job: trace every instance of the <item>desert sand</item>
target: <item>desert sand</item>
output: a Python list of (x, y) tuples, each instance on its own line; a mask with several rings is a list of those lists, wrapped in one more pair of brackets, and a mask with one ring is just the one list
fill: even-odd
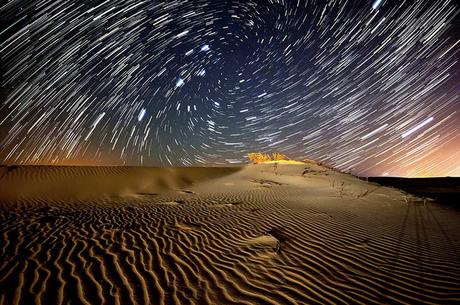
[(304, 164), (278, 164), (276, 171), (273, 164), (251, 165), (239, 168), (175, 168), (18, 166), (0, 168), (0, 304), (248, 304), (444, 304), (460, 302), (460, 211), (410, 195), (398, 189), (380, 186), (312, 163)]

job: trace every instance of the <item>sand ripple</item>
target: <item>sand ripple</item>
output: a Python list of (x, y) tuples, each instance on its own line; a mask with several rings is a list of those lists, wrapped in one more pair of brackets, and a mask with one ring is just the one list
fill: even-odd
[[(460, 268), (458, 240), (459, 212), (442, 210), (435, 206), (408, 205), (399, 191), (382, 189), (391, 202), (379, 195), (380, 190), (360, 198), (339, 194), (329, 179), (343, 179), (359, 192), (366, 185), (323, 169), (305, 171), (304, 167), (296, 165), (295, 170), (278, 168), (279, 175), (266, 177), (270, 167), (246, 170), (222, 177), (198, 183), (195, 176), (189, 176), (187, 183), (177, 183), (162, 192), (161, 188), (130, 186), (134, 191), (112, 197), (95, 198), (94, 194), (82, 197), (47, 196), (37, 190), (24, 197), (13, 197), (10, 192), (0, 202), (0, 304), (279, 304), (446, 304), (460, 301)], [(110, 177), (136, 176), (121, 169), (93, 169), (52, 169), (53, 174), (42, 168), (33, 172), (19, 168), (3, 174), (5, 181), (40, 181), (57, 185), (62, 177), (69, 180), (104, 176), (110, 183)], [(328, 175), (317, 175), (324, 170)]]

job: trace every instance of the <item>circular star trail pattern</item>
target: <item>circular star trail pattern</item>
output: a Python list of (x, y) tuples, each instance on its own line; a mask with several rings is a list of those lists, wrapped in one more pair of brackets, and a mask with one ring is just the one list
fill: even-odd
[(36, 164), (120, 164), (162, 166), (202, 165), (244, 162), (246, 153), (254, 151), (282, 152), (293, 158), (312, 158), (361, 175), (389, 175), (460, 174), (459, 101), (459, 52), (458, 7), (453, 1), (301, 1), (61, 1), (33, 1), (13, 0), (1, 6), (2, 24), (0, 47), (2, 66), (2, 102), (0, 110), (0, 159), (3, 163)]

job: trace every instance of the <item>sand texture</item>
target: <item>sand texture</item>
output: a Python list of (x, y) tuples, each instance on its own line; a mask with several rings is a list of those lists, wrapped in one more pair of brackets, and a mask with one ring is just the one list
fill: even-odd
[(412, 196), (398, 190), (359, 180), (312, 163), (304, 164), (279, 164), (275, 172), (272, 164), (246, 166), (242, 168), (176, 168), (166, 169), (123, 167), (67, 167), (25, 166), (0, 168), (0, 304), (197, 304), (454, 304), (460, 302), (460, 211)]

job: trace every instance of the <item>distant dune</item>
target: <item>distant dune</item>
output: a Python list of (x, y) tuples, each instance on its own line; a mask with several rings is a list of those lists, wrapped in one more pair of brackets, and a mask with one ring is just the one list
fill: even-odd
[(97, 198), (132, 195), (147, 193), (152, 193), (184, 187), (187, 185), (208, 179), (212, 179), (239, 171), (239, 167), (218, 167), (202, 168), (198, 167), (168, 168), (126, 167), (101, 167), (79, 166), (11, 166), (9, 167), (0, 167), (0, 200), (36, 198), (59, 199), (74, 198)]
[(271, 164), (251, 165), (241, 168), (174, 168), (21, 166), (0, 168), (0, 304), (252, 304), (452, 304), (460, 302), (460, 211), (409, 194), (399, 190), (360, 180), (310, 162), (306, 164)]

